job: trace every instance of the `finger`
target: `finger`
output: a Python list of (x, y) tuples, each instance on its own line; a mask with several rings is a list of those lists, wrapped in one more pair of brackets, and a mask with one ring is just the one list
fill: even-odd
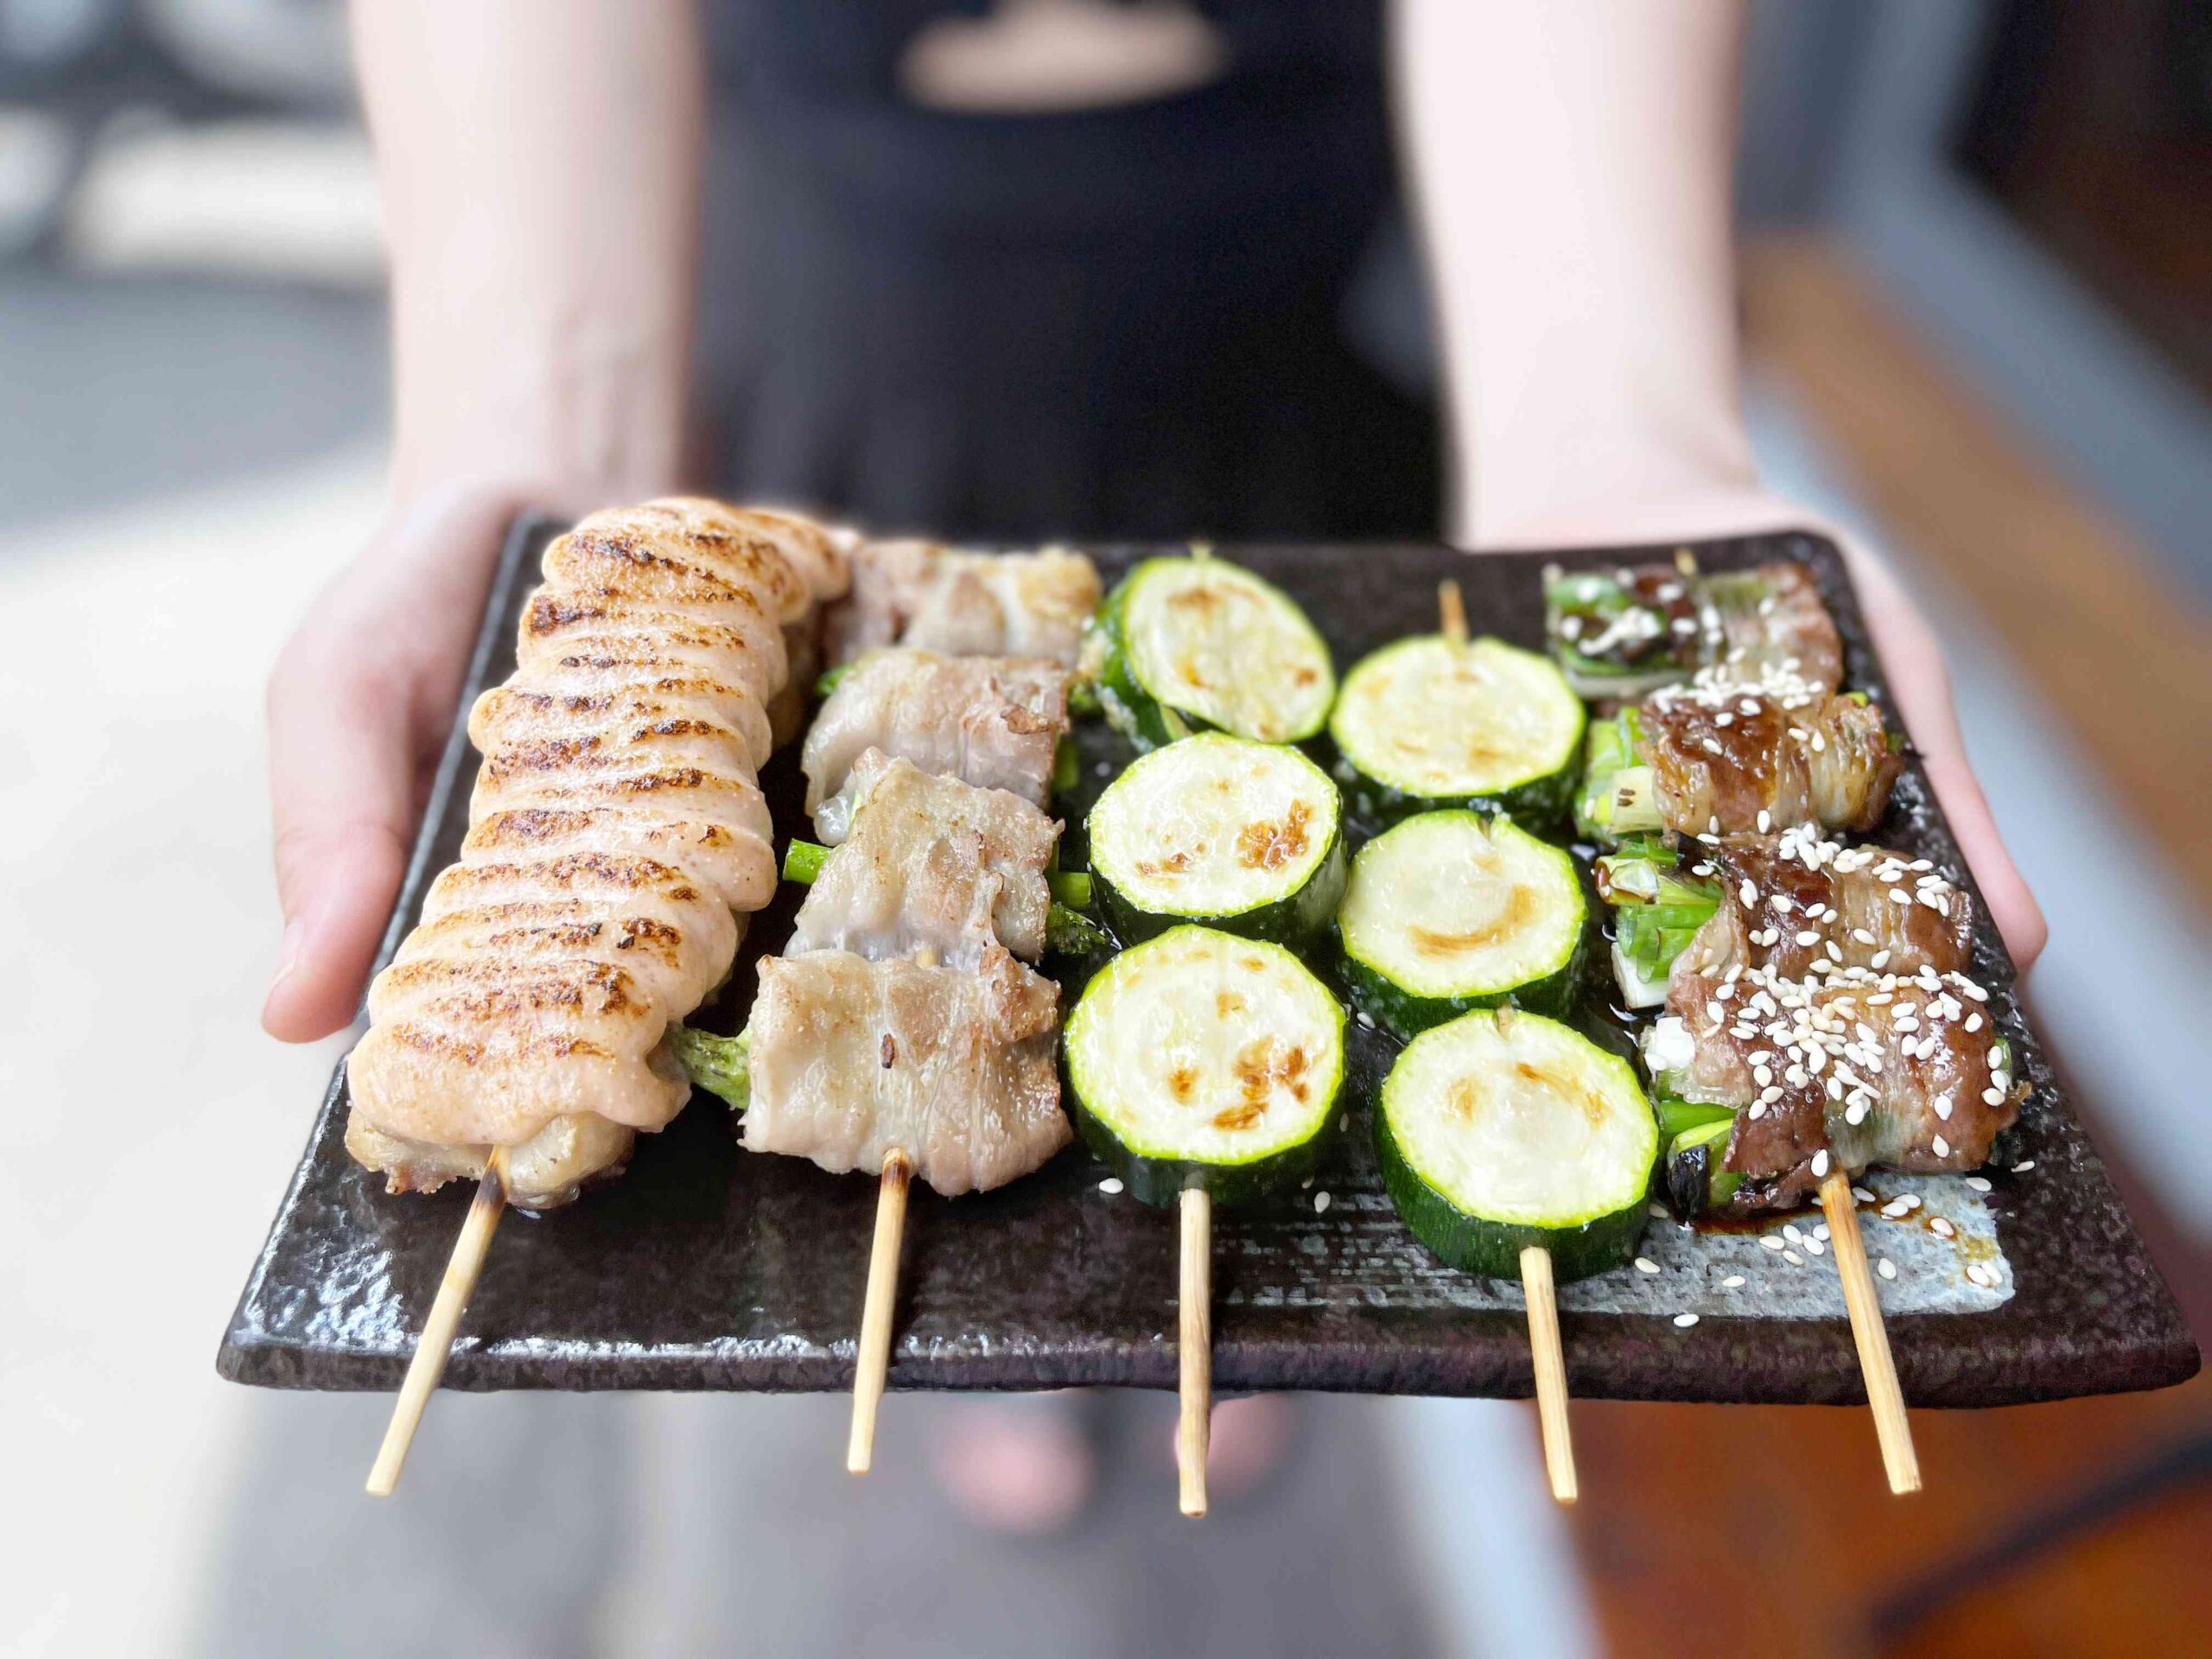
[(414, 771), (404, 692), (344, 665), (317, 672), (314, 636), (305, 634), (271, 679), (269, 708), (272, 809), (278, 889), (286, 919), (279, 963), (264, 1005), (262, 1024), (273, 1035), (288, 1041), (312, 1040), (342, 1027), (352, 1019), (404, 869), (413, 809)]
[(2048, 925), (2040, 906), (2003, 842), (1992, 810), (1967, 755), (1947, 669), (1936, 636), (1885, 566), (1862, 553), (1854, 559), (1854, 575), (1866, 598), (1870, 623), (1878, 617), (1877, 644), (1887, 668), (1899, 714), (1922, 756), (1929, 782), (2017, 969), (2024, 976), (2048, 943)]

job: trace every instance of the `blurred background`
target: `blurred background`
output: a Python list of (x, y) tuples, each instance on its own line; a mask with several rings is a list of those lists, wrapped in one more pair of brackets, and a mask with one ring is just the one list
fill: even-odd
[[(379, 509), (388, 404), (376, 202), (334, 0), (0, 0), (0, 684), (5, 965), (0, 965), (0, 1414), (11, 1494), (0, 1529), (0, 1644), (18, 1654), (767, 1651), (1243, 1652), (2091, 1654), (2202, 1645), (2212, 1598), (2196, 1557), (2212, 1532), (2212, 1389), (1916, 1419), (1927, 1494), (1891, 1502), (1863, 1413), (1577, 1405), (1585, 1500), (1562, 1515), (1541, 1496), (1530, 1413), (1489, 1403), (1314, 1402), (1303, 1450), (1250, 1500), (1192, 1531), (1166, 1502), (1166, 1402), (1116, 1402), (1122, 1459), (1092, 1513), (1062, 1540), (1017, 1544), (962, 1534), (899, 1434), (865, 1502), (833, 1470), (838, 1402), (442, 1398), (399, 1500), (368, 1516), (357, 1491), (385, 1402), (255, 1394), (216, 1381), (213, 1347), (343, 1041), (286, 1051), (255, 1024), (279, 925), (267, 869), (259, 687), (280, 640)], [(1969, 745), (2012, 849), (2053, 923), (2032, 999), (2082, 1111), (2201, 1337), (2212, 1333), (2212, 1141), (2200, 1122), (2212, 1059), (2204, 925), (2212, 880), (2212, 7), (2189, 0), (1774, 0), (1755, 5), (1742, 143), (1743, 296), (1754, 432), (1771, 484), (1856, 527), (1892, 557), (1947, 639)], [(1421, 296), (1403, 245), (1379, 248), (1346, 338), (1409, 384), (1428, 372)]]

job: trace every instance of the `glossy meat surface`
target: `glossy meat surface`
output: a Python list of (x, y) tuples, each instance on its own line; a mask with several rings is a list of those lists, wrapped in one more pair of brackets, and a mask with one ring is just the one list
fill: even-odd
[(1639, 759), (1651, 767), (1666, 827), (1682, 834), (1743, 835), (1777, 832), (1802, 824), (1860, 833), (1879, 823), (1903, 761), (1891, 749), (1878, 707), (1790, 681), (1745, 684), (1703, 678), (1694, 687), (1656, 692), (1640, 709)]
[(1925, 969), (1910, 977), (1852, 969), (1815, 983), (1782, 980), (1769, 972), (1677, 975), (1668, 998), (1669, 1016), (1680, 1021), (1694, 1052), (1677, 1084), (1682, 1096), (1738, 1109), (1722, 1166), (1745, 1177), (1732, 1207), (1748, 1211), (1794, 1205), (1812, 1194), (1827, 1168), (1820, 1154), (1850, 1173), (1875, 1165), (1919, 1172), (1972, 1170), (1987, 1160), (1996, 1135), (2015, 1121), (2020, 1106), (2005, 1051), (1993, 1028), (1983, 993), (1966, 977)]
[(1973, 917), (1969, 896), (1935, 873), (1929, 864), (1877, 848), (1846, 848), (1801, 828), (1778, 837), (1726, 836), (1716, 845), (1699, 846), (1692, 874), (1716, 880), (1721, 889), (1721, 906), (1677, 961), (1675, 972), (1720, 976), (1732, 967), (1767, 969), (1784, 980), (1800, 980), (1853, 968), (1910, 976), (1927, 968), (1939, 974), (1962, 972), (1970, 965)]

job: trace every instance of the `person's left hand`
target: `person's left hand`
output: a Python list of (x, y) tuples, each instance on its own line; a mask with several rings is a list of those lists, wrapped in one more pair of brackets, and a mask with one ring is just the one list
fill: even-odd
[(1924, 764), (1928, 776), (2017, 969), (2024, 976), (2048, 942), (2048, 927), (2040, 906), (2008, 854), (1965, 751), (1942, 650), (1931, 627), (1885, 563), (1847, 532), (1777, 496), (1752, 486), (1725, 484), (1612, 507), (1585, 509), (1514, 526), (1484, 538), (1480, 550), (1630, 544), (1726, 537), (1798, 528), (1828, 536), (1844, 550), (1876, 650), (1886, 671), (1897, 715)]

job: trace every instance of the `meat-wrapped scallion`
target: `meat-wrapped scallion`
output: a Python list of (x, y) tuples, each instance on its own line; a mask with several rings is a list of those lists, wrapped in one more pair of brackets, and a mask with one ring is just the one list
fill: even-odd
[(1733, 963), (1726, 969), (1675, 973), (1665, 1014), (1644, 1035), (1644, 1057), (1663, 1116), (1715, 1108), (1711, 1122), (1688, 1122), (1669, 1144), (1669, 1192), (1686, 1209), (1724, 1207), (1741, 1212), (1791, 1207), (1807, 1198), (1834, 1170), (1853, 1173), (1874, 1165), (1915, 1172), (1967, 1171), (1987, 1160), (1996, 1136), (2016, 1119), (2022, 1090), (2015, 1080), (2011, 1047), (1993, 1029), (1985, 991), (1965, 976), (1924, 968), (1910, 976), (1854, 968), (1803, 981)]
[(1899, 772), (1902, 741), (1886, 729), (1879, 709), (1860, 695), (1832, 695), (1796, 680), (1770, 680), (1751, 685), (1703, 677), (1693, 687), (1666, 690), (1592, 728), (1578, 820), (1586, 833), (1604, 842), (1662, 832), (1694, 836), (1764, 835), (1808, 823), (1827, 830), (1867, 831), (1879, 822)]
[(1963, 971), (1970, 963), (1973, 920), (1969, 896), (1935, 872), (1930, 861), (1877, 848), (1845, 847), (1802, 827), (1777, 836), (1722, 836), (1677, 853), (1656, 844), (1641, 844), (1598, 859), (1594, 873), (1600, 894), (1613, 906), (1614, 965), (1628, 1007), (1662, 1002), (1675, 972), (1722, 973), (1732, 967), (1767, 969), (1786, 979), (1818, 978), (1846, 968), (1910, 975), (1929, 967), (1939, 973)]
[(1808, 572), (1794, 562), (1770, 562), (1751, 569), (1704, 574), (1668, 564), (1548, 574), (1545, 588), (1547, 630), (1554, 656), (1577, 693), (1593, 699), (1626, 699), (1689, 679), (1700, 669), (1726, 668), (1735, 679), (1751, 681), (1788, 673), (1830, 692), (1840, 683), (1841, 655), (1839, 636)]

